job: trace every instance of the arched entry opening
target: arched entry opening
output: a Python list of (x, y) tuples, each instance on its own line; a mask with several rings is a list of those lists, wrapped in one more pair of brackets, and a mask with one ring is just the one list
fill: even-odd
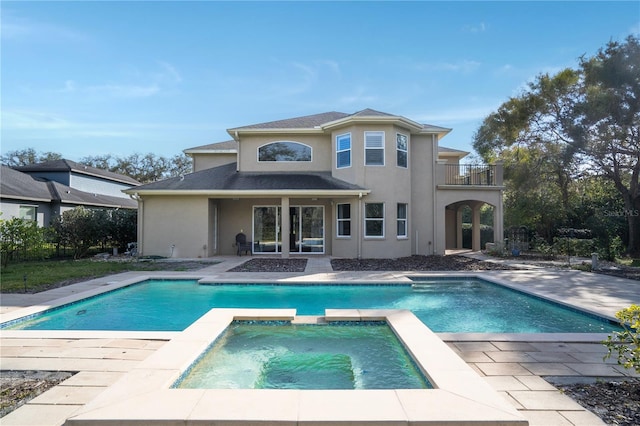
[(477, 200), (462, 200), (445, 206), (445, 226), (446, 250), (454, 250), (469, 249), (473, 251), (479, 251), (484, 248), (487, 242), (494, 242), (502, 240), (502, 232), (501, 219), (498, 208), (486, 202)]

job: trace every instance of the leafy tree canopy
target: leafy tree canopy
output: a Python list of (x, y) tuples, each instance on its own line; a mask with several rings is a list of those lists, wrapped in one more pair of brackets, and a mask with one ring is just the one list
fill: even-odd
[[(623, 208), (620, 213), (626, 220), (627, 253), (640, 254), (640, 187), (638, 183), (640, 172), (640, 40), (631, 35), (622, 43), (611, 41), (594, 56), (580, 58), (578, 69), (565, 69), (554, 75), (541, 74), (518, 96), (510, 98), (484, 120), (474, 137), (474, 147), (486, 161), (504, 160), (505, 164), (505, 178), (508, 184), (505, 206), (514, 208), (516, 212), (507, 212), (506, 216), (522, 217), (528, 211), (531, 216), (548, 216), (546, 225), (541, 223), (542, 219), (535, 219), (537, 226), (565, 226), (576, 220), (586, 222), (587, 218), (576, 203), (576, 193), (586, 190), (588, 180), (601, 178), (613, 184), (599, 187), (612, 189), (622, 201)], [(553, 210), (554, 198), (562, 208)]]

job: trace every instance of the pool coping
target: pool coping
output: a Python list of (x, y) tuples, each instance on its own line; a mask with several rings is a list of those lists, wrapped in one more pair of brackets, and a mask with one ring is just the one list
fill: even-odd
[(67, 420), (65, 425), (116, 424), (144, 421), (145, 425), (185, 424), (192, 425), (208, 422), (232, 423), (237, 425), (264, 424), (361, 424), (382, 423), (386, 425), (427, 424), (466, 424), (473, 422), (500, 425), (524, 425), (528, 424), (522, 415), (503, 398), (434, 333), (408, 310), (326, 310), (323, 319), (327, 321), (386, 321), (435, 389), (346, 390), (172, 389), (172, 385), (184, 372), (234, 320), (277, 320), (292, 321), (297, 319), (295, 309), (244, 309), (214, 308), (146, 359)]

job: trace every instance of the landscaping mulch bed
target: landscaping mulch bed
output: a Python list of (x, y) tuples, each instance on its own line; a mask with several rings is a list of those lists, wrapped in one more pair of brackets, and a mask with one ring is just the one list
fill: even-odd
[(428, 256), (415, 255), (413, 256), (391, 259), (331, 259), (331, 265), (334, 271), (464, 271), (487, 270), (512, 270), (516, 268), (495, 263), (477, 260), (462, 256), (440, 256), (436, 255)]
[(625, 380), (619, 381), (599, 382), (588, 384), (555, 385), (562, 391), (581, 405), (601, 418), (606, 424), (611, 425), (636, 426), (640, 424), (640, 380)]
[(304, 272), (307, 264), (307, 259), (298, 258), (292, 259), (271, 258), (257, 259), (254, 258), (247, 261), (240, 265), (228, 270), (228, 272)]
[(25, 371), (2, 371), (0, 377), (0, 417), (3, 417), (10, 412), (18, 408), (34, 398), (60, 383), (73, 375), (73, 373), (67, 372)]

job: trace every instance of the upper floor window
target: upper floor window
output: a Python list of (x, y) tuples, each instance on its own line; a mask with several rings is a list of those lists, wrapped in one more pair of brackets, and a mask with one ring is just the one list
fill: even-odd
[(351, 167), (351, 133), (336, 136), (336, 167), (339, 168)]
[(384, 203), (365, 203), (365, 237), (384, 237)]
[(380, 131), (373, 131), (369, 132), (365, 132), (365, 165), (384, 165), (384, 132)]
[(407, 168), (408, 164), (408, 140), (407, 136), (399, 133), (396, 136), (397, 165), (398, 167)]
[(280, 142), (274, 142), (263, 145), (258, 148), (258, 161), (271, 162), (311, 162), (311, 147), (302, 143), (287, 141), (282, 141)]
[(347, 237), (351, 236), (351, 219), (350, 204), (337, 204), (337, 237)]

